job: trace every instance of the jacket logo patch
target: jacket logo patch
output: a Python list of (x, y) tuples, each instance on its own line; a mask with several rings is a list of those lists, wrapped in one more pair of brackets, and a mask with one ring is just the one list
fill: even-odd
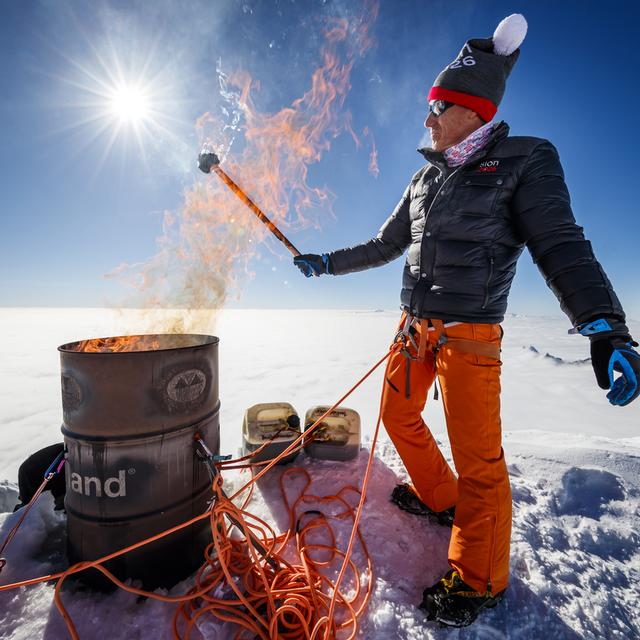
[(497, 168), (499, 165), (499, 160), (486, 160), (479, 164), (478, 172), (485, 172), (483, 173), (492, 172), (496, 172)]

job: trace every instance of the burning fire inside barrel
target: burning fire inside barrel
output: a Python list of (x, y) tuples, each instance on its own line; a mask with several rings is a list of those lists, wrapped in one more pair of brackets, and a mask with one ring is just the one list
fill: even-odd
[[(63, 433), (67, 451), (66, 498), (69, 562), (97, 559), (204, 513), (211, 495), (209, 473), (196, 455), (196, 438), (200, 438), (215, 455), (219, 452), (218, 338), (207, 335), (185, 334), (155, 334), (92, 339), (59, 346), (62, 373)], [(105, 565), (121, 579), (139, 579), (148, 587), (169, 586), (193, 572), (203, 562), (203, 550), (211, 538), (207, 519), (111, 561)]]

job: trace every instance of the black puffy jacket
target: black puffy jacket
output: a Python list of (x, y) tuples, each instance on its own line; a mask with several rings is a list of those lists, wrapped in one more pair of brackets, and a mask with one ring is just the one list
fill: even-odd
[(622, 307), (580, 226), (576, 224), (557, 151), (548, 140), (530, 137), (508, 137), (509, 127), (503, 122), (496, 126), (487, 145), (459, 168), (449, 168), (441, 154), (430, 149), (419, 150), (429, 162), (414, 175), (401, 200), (376, 237), (362, 244), (330, 253), (330, 271), (337, 275), (366, 269), (384, 264), (407, 252), (401, 296), (402, 307), (417, 317), (497, 324), (503, 320), (518, 258), (526, 244), (543, 276), (574, 325), (603, 315), (625, 321)]

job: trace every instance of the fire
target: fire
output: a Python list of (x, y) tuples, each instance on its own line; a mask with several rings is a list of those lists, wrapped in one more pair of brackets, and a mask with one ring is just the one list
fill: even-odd
[(131, 336), (124, 336), (100, 338), (90, 339), (81, 341), (74, 344), (71, 350), (80, 352), (103, 353), (115, 353), (145, 351), (152, 351), (160, 348), (160, 341), (157, 335), (133, 335)]
[[(211, 113), (202, 114), (196, 124), (201, 144), (215, 150), (221, 158), (224, 169), (285, 233), (312, 226), (319, 228), (322, 219), (332, 215), (333, 196), (328, 189), (309, 185), (308, 169), (330, 149), (332, 140), (346, 131), (360, 145), (344, 103), (351, 88), (351, 75), (354, 64), (373, 44), (370, 32), (377, 15), (378, 5), (366, 2), (363, 14), (354, 18), (334, 20), (325, 31), (318, 67), (312, 72), (308, 91), (277, 113), (260, 112), (253, 99), (261, 87), (246, 71), (220, 76), (224, 96), (232, 96), (236, 110), (232, 126)], [(165, 213), (162, 236), (158, 240), (158, 253), (142, 264), (121, 267), (115, 273), (126, 277), (135, 290), (133, 304), (149, 309), (168, 309), (164, 322), (154, 324), (153, 331), (211, 333), (214, 315), (251, 274), (250, 261), (256, 257), (258, 246), (271, 234), (216, 176), (204, 176), (184, 192), (184, 200), (180, 213)], [(375, 147), (370, 131), (366, 130), (364, 136), (372, 149), (370, 168), (374, 174), (377, 170)], [(240, 128), (244, 139), (242, 153), (234, 154), (229, 151)], [(282, 255), (280, 247), (269, 241), (268, 245), (278, 255)]]
[(175, 334), (143, 334), (96, 338), (65, 344), (60, 347), (60, 351), (71, 352), (96, 353), (121, 353), (142, 352), (162, 350), (189, 349), (214, 343), (217, 339), (213, 336), (198, 334), (191, 334), (177, 333)]

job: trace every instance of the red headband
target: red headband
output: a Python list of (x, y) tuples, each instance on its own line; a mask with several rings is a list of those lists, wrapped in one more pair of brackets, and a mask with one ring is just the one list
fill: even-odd
[(457, 91), (445, 89), (441, 87), (432, 87), (428, 95), (428, 101), (437, 100), (442, 100), (466, 107), (477, 113), (485, 122), (489, 122), (495, 115), (497, 111), (497, 107), (493, 102), (488, 99), (475, 96)]

